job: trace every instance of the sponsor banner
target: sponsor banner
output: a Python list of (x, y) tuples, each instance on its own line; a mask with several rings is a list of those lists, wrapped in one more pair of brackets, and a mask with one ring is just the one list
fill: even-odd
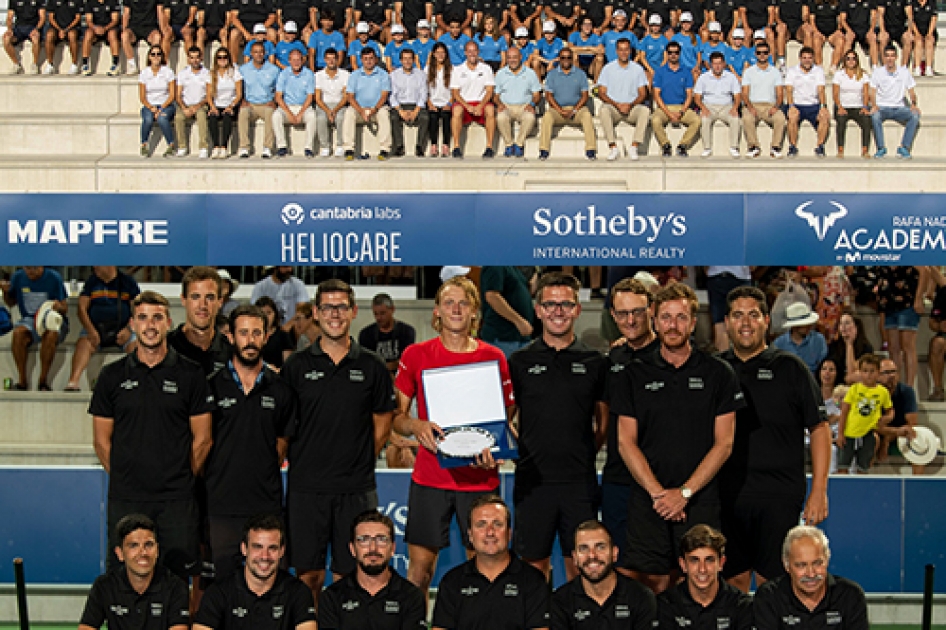
[(90, 265), (107, 264), (120, 265), (203, 264), (206, 260), (207, 235), (203, 196), (180, 194), (19, 194), (0, 196), (0, 264), (14, 265)]
[(946, 251), (946, 206), (942, 195), (918, 194), (820, 194), (812, 195), (778, 194), (760, 195), (748, 194), (746, 205), (746, 263), (757, 265), (941, 265)]

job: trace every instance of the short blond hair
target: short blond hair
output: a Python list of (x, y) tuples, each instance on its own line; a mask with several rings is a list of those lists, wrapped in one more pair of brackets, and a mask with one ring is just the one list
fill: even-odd
[[(436, 306), (440, 306), (443, 294), (449, 287), (457, 287), (464, 291), (467, 298), (470, 302), (473, 313), (473, 318), (471, 324), (471, 331), (478, 315), (481, 304), (477, 287), (470, 279), (464, 276), (456, 276), (444, 282), (437, 290), (434, 300)], [(442, 331), (442, 322), (436, 311), (434, 311), (431, 322), (432, 328), (439, 333)]]

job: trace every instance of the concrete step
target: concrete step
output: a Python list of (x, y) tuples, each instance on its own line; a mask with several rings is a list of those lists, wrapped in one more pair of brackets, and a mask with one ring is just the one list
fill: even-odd
[(22, 114), (3, 114), (0, 118), (0, 155), (35, 155), (40, 156), (105, 154), (108, 150), (109, 123), (107, 115), (101, 114), (79, 113), (68, 115), (40, 113), (26, 113)]
[(69, 117), (81, 114), (96, 114), (111, 115), (119, 111), (121, 84), (118, 78), (99, 77), (37, 76), (18, 75), (16, 76), (0, 77), (0, 111), (4, 114), (59, 114)]

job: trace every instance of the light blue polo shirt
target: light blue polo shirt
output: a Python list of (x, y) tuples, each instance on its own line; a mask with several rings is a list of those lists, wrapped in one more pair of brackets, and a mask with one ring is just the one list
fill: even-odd
[(260, 68), (256, 68), (253, 62), (249, 62), (240, 67), (240, 72), (243, 77), (245, 99), (252, 104), (263, 104), (271, 102), (274, 98), (276, 85), (280, 71), (278, 67), (266, 61)]
[(521, 67), (518, 74), (514, 74), (509, 67), (505, 65), (495, 76), (495, 92), (505, 105), (524, 105), (532, 102), (534, 93), (541, 92), (541, 85), (535, 73), (531, 68)]
[(377, 65), (369, 76), (362, 67), (350, 73), (346, 91), (353, 95), (357, 103), (364, 108), (374, 107), (380, 99), (383, 92), (390, 92), (391, 88), (390, 75)]
[(480, 58), (485, 62), (501, 62), (501, 52), (506, 52), (508, 48), (505, 38), (501, 36), (495, 39), (492, 37), (485, 36), (481, 33), (475, 35), (474, 40), (478, 45), (480, 49)]
[(438, 42), (443, 43), (447, 47), (451, 64), (455, 66), (464, 63), (466, 59), (465, 52), (465, 47), (468, 42), (473, 40), (462, 31), (458, 38), (454, 39), (449, 32), (444, 34), (439, 38)]
[(669, 42), (666, 37), (662, 34), (655, 38), (649, 34), (642, 38), (640, 42), (641, 50), (643, 50), (648, 63), (652, 69), (655, 69), (664, 63), (664, 52)]
[(399, 47), (393, 40), (387, 44), (384, 51), (384, 56), (390, 58), (394, 69), (400, 68), (402, 66), (400, 54), (402, 50), (407, 49), (414, 50), (406, 40), (402, 42)]
[(320, 30), (313, 33), (309, 38), (308, 47), (316, 51), (316, 68), (320, 69), (325, 66), (324, 53), (330, 48), (336, 50), (339, 54), (339, 65), (343, 65), (341, 56), (346, 55), (347, 49), (344, 37), (341, 33), (334, 31), (327, 34), (324, 31)]
[(278, 78), (276, 86), (276, 92), (282, 92), (284, 102), (288, 105), (303, 105), (308, 95), (314, 95), (315, 87), (315, 74), (308, 68), (303, 66), (298, 74), (294, 73), (291, 67), (282, 70)]
[(546, 77), (545, 87), (547, 92), (553, 95), (556, 102), (563, 107), (573, 107), (578, 103), (583, 92), (588, 91), (587, 74), (575, 65), (567, 75), (560, 66), (551, 70)]
[(427, 61), (431, 51), (437, 42), (432, 38), (428, 38), (426, 43), (422, 42), (418, 39), (411, 41), (410, 45), (417, 55), (417, 61), (420, 66), (425, 69), (427, 65)]
[(695, 67), (697, 63), (697, 55), (701, 50), (703, 43), (697, 35), (695, 38), (695, 43), (691, 41), (690, 37), (681, 33), (677, 33), (671, 39), (672, 42), (677, 42), (681, 47), (680, 65), (685, 65), (691, 68)]
[(605, 65), (598, 79), (598, 85), (607, 88), (607, 97), (619, 103), (631, 103), (637, 99), (640, 86), (646, 87), (648, 83), (646, 75), (642, 67), (635, 62), (629, 61), (626, 67), (622, 67), (618, 61), (614, 61)]

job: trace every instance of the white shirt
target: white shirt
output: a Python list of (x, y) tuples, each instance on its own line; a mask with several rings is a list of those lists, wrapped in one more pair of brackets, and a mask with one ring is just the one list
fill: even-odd
[(712, 71), (703, 73), (696, 82), (694, 93), (702, 95), (704, 105), (733, 105), (735, 95), (740, 93), (741, 89), (738, 78), (730, 71), (724, 70), (718, 78)]
[(317, 72), (315, 82), (317, 92), (321, 90), (323, 103), (335, 105), (343, 100), (350, 74), (348, 70), (338, 68), (334, 77), (329, 76), (325, 68)]
[(793, 105), (811, 106), (820, 104), (818, 93), (818, 88), (826, 85), (825, 75), (821, 66), (813, 65), (810, 71), (805, 73), (798, 64), (787, 71), (784, 84), (793, 88), (792, 100)]
[(243, 79), (242, 75), (237, 67), (232, 67), (225, 75), (218, 75), (216, 91), (213, 101), (215, 106), (219, 108), (225, 108), (232, 105), (236, 97), (236, 84)]
[(437, 72), (435, 83), (432, 85), (428, 85), (429, 91), (429, 99), (437, 108), (443, 108), (451, 102), (452, 96), (450, 89), (445, 83), (444, 78), (445, 69), (441, 66)]
[(742, 80), (743, 87), (749, 86), (749, 101), (752, 103), (776, 103), (776, 88), (783, 85), (783, 79), (780, 71), (771, 65), (764, 70), (757, 65), (751, 65), (744, 72)]
[(185, 106), (191, 106), (203, 101), (206, 95), (206, 87), (211, 78), (209, 70), (203, 66), (195, 73), (191, 67), (187, 66), (178, 73), (177, 81), (182, 91), (181, 98)]
[(487, 87), (495, 85), (493, 72), (490, 66), (480, 61), (472, 70), (466, 62), (452, 68), (450, 88), (459, 90), (459, 94), (464, 101), (478, 103), (484, 100)]
[(175, 81), (175, 76), (173, 71), (166, 66), (162, 66), (156, 75), (150, 66), (143, 69), (139, 76), (139, 84), (145, 85), (146, 95), (146, 99), (149, 104), (155, 106), (160, 106), (167, 102), (170, 96), (170, 83)]
[(835, 73), (833, 80), (833, 84), (839, 86), (839, 105), (846, 109), (858, 109), (865, 107), (863, 86), (871, 81), (865, 72), (859, 80), (854, 77), (850, 77), (845, 70), (840, 70)]
[(914, 78), (906, 67), (902, 66), (898, 67), (894, 73), (890, 73), (884, 65), (874, 70), (870, 80), (870, 86), (876, 90), (876, 106), (881, 107), (906, 107), (904, 100), (909, 90), (914, 88), (916, 84)]

